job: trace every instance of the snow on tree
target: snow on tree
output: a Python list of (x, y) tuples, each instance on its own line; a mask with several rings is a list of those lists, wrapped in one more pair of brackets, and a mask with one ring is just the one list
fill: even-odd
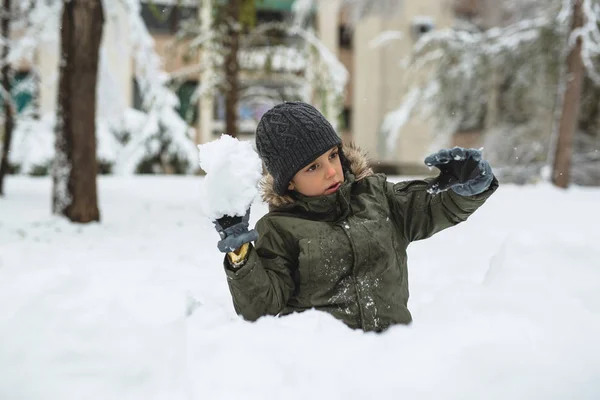
[(13, 142), (10, 157), (11, 163), (17, 166), (19, 173), (31, 175), (48, 175), (50, 165), (54, 157), (55, 123), (56, 118), (54, 114), (47, 114), (38, 119), (26, 118), (18, 121), (18, 127), (15, 131), (15, 141)]
[[(298, 0), (294, 3), (292, 17), (287, 21), (256, 23), (256, 5), (254, 0), (244, 0), (237, 3), (238, 11), (232, 10), (233, 4), (212, 3), (213, 11), (207, 13), (215, 16), (210, 22), (191, 19), (185, 22), (178, 33), (179, 42), (184, 43), (190, 55), (201, 53), (200, 61), (175, 74), (183, 76), (190, 73), (199, 73), (202, 78), (201, 83), (191, 99), (196, 102), (201, 96), (213, 96), (217, 93), (223, 93), (226, 98), (226, 133), (236, 136), (237, 130), (236, 118), (237, 102), (240, 98), (253, 98), (271, 106), (286, 100), (302, 100), (315, 103), (335, 125), (341, 112), (341, 102), (348, 75), (347, 71), (332, 52), (327, 49), (317, 37), (309, 21), (314, 9), (314, 0)], [(275, 77), (285, 85), (276, 89), (261, 83), (268, 77)], [(211, 2), (200, 1), (198, 7), (211, 8)], [(233, 70), (226, 68), (233, 65)], [(240, 35), (236, 40), (231, 38)]]
[(1, 61), (3, 76), (3, 86), (2, 97), (5, 111), (3, 115), (4, 124), (0, 170), (0, 193), (2, 192), (3, 180), (5, 175), (13, 165), (11, 149), (13, 143), (19, 140), (18, 128), (21, 118), (31, 116), (31, 107), (19, 110), (15, 101), (18, 97), (33, 94), (37, 75), (34, 67), (27, 77), (18, 82), (16, 80), (15, 71), (21, 63), (32, 64), (36, 43), (40, 42), (47, 34), (48, 30), (52, 28), (52, 23), (42, 23), (44, 16), (48, 14), (57, 4), (35, 0), (15, 1), (4, 0), (2, 11), (2, 31), (1, 43), (3, 48)]
[(403, 0), (343, 0), (342, 5), (348, 12), (349, 23), (354, 26), (360, 21), (370, 16), (375, 16), (388, 18), (396, 15), (402, 10)]
[[(598, 76), (596, 59), (600, 54), (600, 35), (598, 28), (599, 7), (597, 0), (584, 0), (585, 25), (571, 34), (572, 3), (568, 0), (544, 2), (529, 0), (525, 2), (508, 2), (502, 6), (513, 10), (507, 25), (484, 29), (473, 24), (463, 23), (457, 28), (434, 31), (422, 36), (415, 45), (406, 69), (407, 95), (399, 109), (389, 114), (384, 120), (381, 130), (388, 144), (394, 143), (408, 117), (418, 115), (435, 119), (434, 147), (449, 145), (454, 134), (462, 131), (483, 130), (486, 155), (497, 167), (499, 174), (517, 181), (524, 182), (538, 176), (541, 169), (549, 160), (548, 154), (552, 151), (552, 132), (556, 125), (552, 119), (552, 111), (561, 108), (555, 103), (565, 75), (564, 61), (569, 50), (577, 38), (582, 39), (582, 56), (587, 75), (593, 83)], [(522, 14), (520, 7), (526, 7)]]
[(166, 163), (172, 162), (174, 158), (185, 167), (185, 172), (191, 172), (195, 169), (197, 162), (197, 151), (193, 139), (193, 131), (176, 111), (179, 101), (173, 90), (169, 88), (170, 76), (162, 69), (162, 63), (154, 47), (154, 42), (141, 16), (140, 0), (105, 0), (109, 2), (120, 2), (126, 9), (130, 31), (130, 38), (135, 66), (135, 76), (143, 101), (143, 108), (146, 113), (146, 120), (141, 130), (130, 132), (131, 136), (119, 154), (114, 167), (114, 172), (121, 174), (133, 174), (143, 160), (157, 157)]
[[(31, 0), (16, 3), (19, 7), (17, 13), (20, 18), (13, 20), (16, 29), (19, 33), (12, 41), (11, 50), (8, 59), (12, 65), (25, 64), (29, 69), (27, 78), (13, 87), (13, 96), (24, 94), (33, 96), (33, 100), (17, 115), (14, 133), (14, 141), (10, 155), (10, 163), (19, 173), (39, 175), (47, 175), (54, 156), (54, 134), (56, 117), (53, 112), (38, 117), (36, 107), (38, 85), (53, 86), (55, 82), (42, 82), (39, 77), (38, 66), (36, 62), (35, 55), (38, 50), (45, 46), (52, 47), (58, 43), (60, 27), (59, 21), (62, 8), (62, 1)], [(106, 124), (100, 117), (97, 121), (96, 134), (98, 153), (98, 161), (102, 164), (109, 164), (113, 162), (118, 148), (115, 144), (115, 139), (113, 133), (103, 128)]]
[(303, 100), (309, 102), (314, 101), (337, 131), (340, 115), (343, 108), (343, 102), (344, 90), (349, 78), (348, 72), (335, 54), (331, 52), (317, 36), (310, 22), (310, 12), (316, 5), (315, 0), (296, 0), (294, 7), (295, 20), (292, 26), (288, 31), (290, 35), (301, 38), (308, 61), (304, 77), (306, 81)]
[(4, 195), (4, 178), (8, 171), (9, 167), (8, 160), (8, 156), (12, 139), (14, 115), (14, 106), (12, 102), (10, 83), (11, 66), (8, 62), (7, 59), (10, 48), (10, 38), (11, 0), (3, 0), (3, 6), (1, 18), (1, 36), (3, 40), (1, 44), (2, 46), (2, 59), (1, 72), (3, 108), (4, 125), (1, 150), (0, 155), (0, 195)]
[(40, 82), (38, 68), (35, 59), (36, 51), (44, 46), (51, 46), (58, 43), (59, 23), (62, 6), (62, 1), (29, 0), (17, 2), (18, 9), (16, 13), (19, 17), (11, 21), (19, 33), (12, 38), (8, 62), (12, 65), (24, 64), (29, 66), (28, 77), (13, 88), (13, 96), (25, 93), (35, 96), (28, 107), (16, 116), (13, 142), (8, 160), (13, 168), (20, 173), (38, 175), (45, 175), (49, 173), (50, 165), (54, 157), (54, 131), (56, 116), (51, 113), (37, 118), (35, 109), (37, 86), (50, 82)]
[[(169, 78), (162, 68), (161, 61), (154, 48), (154, 43), (142, 19), (139, 0), (104, 0), (104, 9), (108, 20), (116, 17), (116, 10), (121, 7), (125, 9), (130, 36), (123, 38), (124, 57), (133, 57), (136, 65), (135, 75), (143, 102), (143, 112), (125, 108), (118, 94), (123, 90), (111, 75), (107, 62), (105, 37), (100, 53), (96, 127), (97, 139), (97, 157), (101, 172), (114, 172), (128, 174), (136, 172), (141, 164), (149, 160), (158, 159), (167, 164), (175, 159), (184, 167), (183, 172), (192, 172), (197, 162), (197, 151), (192, 139), (193, 132), (175, 110), (178, 104), (178, 99), (169, 86)], [(14, 41), (9, 58), (14, 64), (25, 60), (31, 67), (30, 78), (12, 90), (26, 90), (38, 84), (49, 85), (53, 82), (39, 82), (34, 56), (40, 47), (58, 43), (59, 17), (62, 7), (62, 1), (30, 0), (30, 7), (25, 7), (29, 2), (17, 2), (27, 19), (21, 23), (23, 34)], [(52, 132), (56, 118), (52, 115), (43, 115), (38, 118), (30, 113), (21, 113), (16, 122), (13, 150), (10, 154), (10, 161), (21, 174), (40, 174), (47, 170), (54, 156), (52, 141), (41, 137), (44, 133)]]

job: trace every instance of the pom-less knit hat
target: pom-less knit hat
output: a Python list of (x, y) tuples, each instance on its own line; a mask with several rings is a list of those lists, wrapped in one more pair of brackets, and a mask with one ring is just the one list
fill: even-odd
[(256, 146), (260, 157), (263, 161), (268, 172), (274, 177), (274, 191), (282, 196), (286, 191), (289, 183), (297, 172), (334, 146), (341, 144), (341, 140), (329, 122), (317, 109), (310, 105), (302, 102), (286, 102), (276, 106), (264, 114), (258, 125), (256, 133)]

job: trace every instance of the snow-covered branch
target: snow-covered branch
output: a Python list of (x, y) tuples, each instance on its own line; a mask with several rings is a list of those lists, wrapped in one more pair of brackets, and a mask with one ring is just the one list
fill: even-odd
[[(434, 137), (435, 143), (450, 144), (452, 136), (458, 131), (483, 130), (488, 126), (500, 123), (521, 124), (541, 109), (549, 110), (548, 96), (535, 88), (547, 87), (557, 80), (557, 74), (560, 61), (560, 46), (555, 46), (568, 34), (570, 21), (568, 8), (564, 7), (559, 14), (558, 7), (552, 5), (540, 14), (541, 3), (533, 1), (530, 6), (538, 11), (534, 17), (522, 19), (505, 26), (499, 26), (483, 31), (460, 29), (445, 29), (424, 34), (415, 45), (404, 75), (408, 93), (421, 93), (415, 105), (412, 96), (386, 117), (380, 131), (389, 139), (387, 149), (394, 149), (391, 143), (397, 137), (407, 119), (405, 110), (410, 109), (413, 115), (419, 114), (435, 120)], [(530, 128), (535, 130), (546, 129), (539, 126)], [(504, 134), (505, 130), (498, 130), (496, 134)], [(593, 34), (588, 34), (588, 38), (594, 38)]]
[(570, 43), (574, 43), (579, 36), (582, 41), (581, 57), (587, 73), (590, 78), (598, 85), (600, 85), (600, 72), (594, 62), (594, 57), (600, 56), (600, 34), (598, 17), (600, 13), (600, 5), (594, 4), (592, 0), (584, 0), (582, 6), (585, 21), (583, 27), (574, 31), (570, 39)]
[(399, 15), (402, 10), (403, 4), (403, 0), (343, 0), (342, 5), (347, 11), (349, 23), (354, 26), (360, 21), (370, 16), (375, 16), (383, 18), (392, 18)]
[(392, 42), (403, 39), (404, 35), (401, 31), (385, 31), (380, 34), (374, 39), (369, 42), (369, 47), (374, 49), (385, 46)]
[(120, 1), (126, 10), (130, 32), (130, 37), (135, 68), (135, 76), (143, 101), (143, 108), (148, 114), (145, 125), (137, 137), (132, 138), (125, 146), (118, 159), (115, 166), (115, 172), (122, 174), (130, 174), (135, 172), (135, 167), (141, 162), (143, 158), (155, 155), (164, 148), (153, 145), (153, 141), (159, 134), (168, 144), (166, 149), (180, 159), (186, 161), (188, 166), (188, 171), (192, 171), (197, 163), (197, 152), (192, 138), (191, 131), (187, 124), (175, 111), (179, 104), (179, 100), (175, 94), (168, 86), (170, 79), (169, 75), (163, 70), (161, 60), (155, 50), (154, 43), (141, 16), (141, 9), (139, 0), (104, 0), (108, 1)]
[[(292, 98), (301, 98), (306, 101), (311, 101), (311, 90), (307, 87), (320, 88), (326, 92), (327, 102), (330, 106), (326, 111), (327, 117), (335, 124), (341, 111), (332, 106), (340, 103), (348, 77), (348, 72), (334, 54), (320, 41), (306, 22), (315, 5), (313, 0), (299, 0), (294, 5), (295, 14), (293, 23), (275, 22), (261, 23), (240, 36), (240, 43), (238, 55), (239, 64), (244, 73), (244, 80), (253, 77), (260, 79), (259, 72), (274, 72), (281, 76), (286, 75), (286, 85), (296, 87), (296, 94)], [(190, 22), (182, 27), (178, 36), (178, 41), (184, 41), (188, 49), (202, 52), (202, 58), (197, 69), (210, 71), (207, 83), (204, 78), (202, 84), (193, 95), (193, 100), (216, 89), (221, 89), (225, 83), (223, 76), (224, 48), (228, 45), (226, 35), (219, 33), (221, 25), (213, 24), (211, 32), (198, 28), (198, 24)], [(275, 34), (278, 38), (282, 36), (286, 38), (281, 45), (266, 45), (266, 39)], [(184, 76), (178, 70), (176, 76)]]

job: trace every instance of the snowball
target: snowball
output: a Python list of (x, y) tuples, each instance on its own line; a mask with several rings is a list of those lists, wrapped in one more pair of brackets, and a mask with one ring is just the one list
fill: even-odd
[(203, 213), (212, 221), (225, 215), (234, 216), (243, 216), (257, 195), (258, 191), (258, 183), (262, 175), (262, 164), (257, 154), (252, 147), (251, 143), (246, 141), (240, 141), (228, 135), (222, 135), (220, 139), (199, 146), (200, 167), (207, 173), (203, 183), (204, 194), (201, 205)]

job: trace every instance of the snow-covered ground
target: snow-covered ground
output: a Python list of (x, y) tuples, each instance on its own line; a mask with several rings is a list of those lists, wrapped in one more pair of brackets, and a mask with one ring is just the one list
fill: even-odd
[[(234, 313), (216, 245), (217, 235), (210, 222), (202, 217), (198, 205), (202, 196), (198, 177), (102, 177), (98, 183), (102, 223), (81, 226), (50, 215), (51, 181), (46, 178), (8, 177), (6, 189), (8, 196), (0, 201), (0, 400), (254, 399), (600, 399), (600, 191), (596, 189), (574, 188), (564, 192), (545, 185), (522, 188), (504, 185), (468, 222), (409, 248), (412, 326), (395, 326), (382, 335), (352, 331), (328, 315), (314, 311), (282, 318), (264, 318), (255, 323), (242, 322)], [(201, 303), (188, 318), (189, 295)], [(266, 211), (264, 204), (253, 208), (252, 222)]]

